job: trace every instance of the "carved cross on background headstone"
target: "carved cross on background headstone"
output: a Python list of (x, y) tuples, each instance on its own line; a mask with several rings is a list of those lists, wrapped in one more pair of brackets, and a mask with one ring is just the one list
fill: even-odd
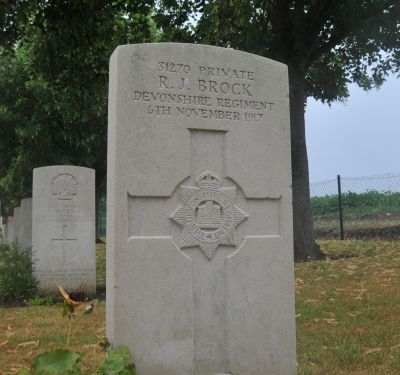
[(67, 249), (71, 249), (72, 246), (75, 245), (75, 241), (77, 241), (77, 240), (76, 236), (68, 236), (67, 233), (67, 225), (63, 225), (62, 227), (62, 231), (61, 238), (53, 238), (52, 240), (53, 248), (58, 250), (57, 258), (60, 259), (58, 256), (59, 252), (61, 252), (61, 259), (60, 263), (65, 264), (67, 260)]

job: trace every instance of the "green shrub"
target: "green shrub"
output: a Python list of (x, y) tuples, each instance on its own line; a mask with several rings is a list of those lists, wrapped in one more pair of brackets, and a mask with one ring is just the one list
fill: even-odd
[[(374, 214), (393, 212), (400, 212), (400, 192), (380, 192), (371, 190), (363, 193), (355, 193), (350, 191), (342, 193), (342, 206), (345, 214), (357, 214), (361, 215)], [(338, 215), (338, 198), (337, 194), (333, 194), (317, 197), (311, 197), (311, 205), (313, 216), (334, 215)]]
[(34, 307), (43, 306), (50, 306), (58, 303), (62, 303), (63, 302), (63, 298), (58, 296), (49, 295), (47, 296), (38, 296), (30, 299), (25, 303), (30, 306)]
[(0, 301), (22, 301), (33, 297), (36, 295), (38, 282), (33, 275), (33, 266), (31, 258), (31, 251), (27, 250), (23, 251), (15, 246), (6, 244), (0, 244)]

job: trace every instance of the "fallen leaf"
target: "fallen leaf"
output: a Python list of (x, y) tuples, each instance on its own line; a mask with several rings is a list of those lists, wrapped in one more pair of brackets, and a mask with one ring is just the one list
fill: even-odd
[(340, 323), (336, 321), (335, 318), (325, 318), (324, 321), (325, 321), (329, 324), (338, 324)]
[(39, 340), (35, 341), (24, 342), (17, 345), (20, 347), (24, 347), (34, 345), (36, 346), (39, 345)]
[(369, 349), (365, 351), (365, 354), (370, 354), (380, 352), (382, 351), (382, 348), (372, 348), (374, 349)]
[(361, 326), (360, 326), (355, 329), (355, 333), (357, 333), (361, 334), (366, 332), (367, 330), (365, 327)]
[(9, 341), (10, 340), (5, 340), (1, 342), (0, 343), (0, 347), (6, 345)]

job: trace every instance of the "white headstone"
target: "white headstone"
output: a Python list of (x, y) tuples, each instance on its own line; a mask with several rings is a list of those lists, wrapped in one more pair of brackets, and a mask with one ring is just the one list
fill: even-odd
[(3, 221), (1, 206), (1, 200), (0, 203), (0, 235), (2, 236), (3, 242), (6, 238), (6, 226)]
[(7, 223), (7, 242), (10, 244), (12, 244), (14, 240), (14, 219), (12, 216), (8, 216)]
[(38, 168), (33, 170), (33, 241), (33, 257), (35, 261), (35, 274), (40, 283), (39, 290), (43, 293), (55, 293), (59, 284), (69, 291), (84, 287), (88, 294), (95, 294), (96, 288), (95, 221), (95, 170), (81, 167), (60, 165)]
[(109, 103), (107, 233), (107, 336), (113, 345), (129, 345), (139, 375), (292, 375), (296, 374), (291, 184), (288, 82), (287, 66), (277, 62), (243, 52), (208, 46), (170, 43), (119, 46), (111, 57)]
[(32, 248), (32, 198), (26, 198), (21, 201), (21, 226), (19, 230), (19, 241), (22, 248), (27, 249)]
[(5, 224), (3, 224), (2, 229), (3, 242), (5, 242), (6, 244), (7, 240), (7, 225)]
[(20, 246), (20, 231), (22, 218), (21, 215), (21, 207), (15, 207), (13, 212), (14, 222), (13, 238), (12, 242), (19, 246)]

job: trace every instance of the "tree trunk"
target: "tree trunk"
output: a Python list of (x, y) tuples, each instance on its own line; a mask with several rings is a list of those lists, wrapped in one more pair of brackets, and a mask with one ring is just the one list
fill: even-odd
[(102, 158), (95, 166), (96, 174), (95, 183), (96, 187), (95, 198), (96, 203), (95, 208), (95, 213), (96, 219), (95, 217), (96, 235), (96, 243), (103, 243), (100, 237), (101, 236), (99, 224), (100, 218), (99, 213), (100, 215), (100, 201), (104, 193), (103, 189), (105, 181), (106, 175), (105, 162)]
[(295, 260), (306, 260), (310, 258), (323, 259), (325, 256), (315, 242), (310, 200), (309, 177), (307, 150), (306, 148), (304, 106), (305, 108), (305, 71), (295, 63), (293, 65), (289, 64), (289, 81), (290, 103), (291, 139), (292, 171), (293, 205), (294, 254)]

